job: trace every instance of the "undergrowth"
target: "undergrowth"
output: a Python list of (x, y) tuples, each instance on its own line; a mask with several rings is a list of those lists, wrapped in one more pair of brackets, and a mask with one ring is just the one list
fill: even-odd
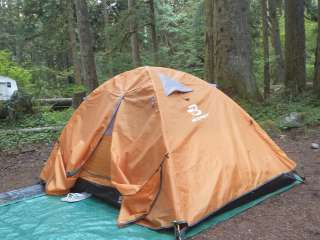
[[(34, 128), (52, 126), (64, 126), (73, 113), (73, 109), (70, 108), (64, 111), (45, 111), (39, 112), (35, 114), (29, 115), (25, 115), (21, 118), (15, 121), (9, 121), (5, 119), (0, 120), (0, 130), (8, 130), (24, 128)], [(56, 140), (59, 135), (61, 131), (53, 130), (45, 130), (41, 132), (20, 132), (16, 131), (12, 132), (0, 132), (0, 150), (7, 149), (12, 149), (18, 146), (27, 144), (44, 143), (50, 143)]]
[(282, 123), (282, 119), (287, 116), (291, 113), (296, 112), (300, 114), (303, 118), (302, 127), (310, 127), (320, 124), (320, 98), (312, 93), (310, 90), (302, 95), (295, 98), (291, 98), (287, 97), (282, 94), (276, 96), (272, 98), (266, 102), (256, 103), (252, 103), (242, 100), (236, 100), (266, 131), (280, 130), (279, 131), (287, 129)]
[[(293, 112), (296, 112), (303, 116), (303, 127), (310, 127), (320, 124), (320, 99), (310, 92), (307, 92), (299, 98), (289, 98), (282, 95), (278, 95), (272, 98), (268, 102), (252, 103), (239, 99), (235, 99), (268, 133), (275, 132), (280, 132), (286, 128), (281, 124), (281, 119)], [(52, 126), (64, 126), (73, 113), (73, 109), (66, 109), (68, 110), (58, 112), (45, 110), (31, 115), (25, 115), (21, 118), (15, 121), (0, 120), (0, 130), (7, 129), (30, 128)], [(60, 133), (60, 131), (44, 131), (40, 133), (22, 133), (16, 132), (12, 133), (0, 133), (0, 149), (11, 149), (21, 145), (39, 143), (50, 143), (56, 140)]]

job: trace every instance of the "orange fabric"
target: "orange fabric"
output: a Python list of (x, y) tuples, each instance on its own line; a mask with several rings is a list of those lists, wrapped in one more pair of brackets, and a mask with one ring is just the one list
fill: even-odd
[[(119, 226), (134, 221), (145, 226), (157, 229), (172, 226), (172, 220), (186, 221), (191, 226), (231, 201), (282, 174), (294, 169), (295, 165), (243, 109), (220, 91), (207, 83), (189, 74), (166, 68), (142, 67), (119, 75), (99, 87), (84, 101), (72, 117), (59, 138), (59, 143), (54, 148), (46, 165), (41, 174), (41, 178), (46, 181), (46, 189), (49, 194), (62, 194), (68, 192), (79, 176), (96, 183), (115, 187), (124, 197), (118, 220)], [(164, 75), (192, 89), (189, 93), (174, 93), (166, 97), (159, 75)], [(120, 98), (122, 99), (115, 119), (112, 136), (106, 137), (104, 133), (110, 121), (115, 107)], [(72, 176), (67, 177), (68, 171)]]
[(112, 187), (111, 180), (111, 155), (110, 151), (111, 147), (111, 136), (106, 136), (105, 134), (102, 138), (96, 149), (90, 157), (83, 166), (80, 173), (79, 177), (91, 182), (102, 185)]
[(126, 224), (130, 222), (133, 222), (140, 219), (145, 216), (149, 213), (158, 194), (160, 190), (161, 180), (161, 167), (158, 170), (143, 187), (140, 191), (135, 194), (131, 195), (127, 195), (123, 196), (122, 202), (122, 206), (119, 215), (118, 220), (118, 224), (121, 226)]

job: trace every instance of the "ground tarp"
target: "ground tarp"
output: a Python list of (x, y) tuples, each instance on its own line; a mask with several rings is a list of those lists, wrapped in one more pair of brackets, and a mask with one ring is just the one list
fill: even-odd
[[(119, 210), (93, 197), (77, 203), (67, 203), (60, 201), (60, 197), (48, 196), (40, 192), (40, 188), (36, 186), (26, 190), (24, 189), (3, 194), (0, 194), (0, 236), (2, 240), (43, 240), (61, 240), (65, 239), (70, 240), (91, 240), (114, 239), (119, 240), (123, 239), (130, 240), (158, 240), (174, 239), (173, 231), (154, 231), (144, 227), (134, 224), (121, 228), (117, 228), (117, 218)], [(187, 237), (192, 237), (203, 231), (248, 209), (270, 197), (288, 190), (296, 185), (300, 184), (303, 180), (298, 176), (296, 176), (297, 180), (291, 184), (267, 195), (258, 198), (240, 207), (237, 207), (218, 215), (213, 215), (206, 220), (189, 229), (187, 233)]]

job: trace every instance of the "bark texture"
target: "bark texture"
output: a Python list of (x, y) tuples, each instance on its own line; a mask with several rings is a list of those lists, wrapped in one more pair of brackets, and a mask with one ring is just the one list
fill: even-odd
[(156, 27), (156, 20), (155, 13), (154, 0), (148, 0), (149, 7), (150, 11), (150, 21), (151, 37), (153, 53), (153, 59), (154, 65), (158, 65), (159, 63), (159, 58), (158, 43)]
[(300, 0), (285, 0), (285, 61), (286, 65), (285, 80), (285, 85), (286, 89), (290, 94), (295, 95), (300, 92), (305, 88), (306, 84), (306, 72), (305, 39), (304, 16), (304, 1)]
[(80, 84), (82, 83), (81, 72), (81, 68), (78, 54), (77, 43), (77, 39), (75, 29), (76, 29), (75, 20), (74, 15), (75, 17), (74, 7), (73, 3), (74, 4), (73, 0), (67, 0), (66, 3), (66, 9), (68, 21), (68, 27), (69, 43), (69, 47), (71, 52), (71, 56), (70, 61), (73, 66), (74, 75), (75, 81), (76, 83)]
[(278, 11), (279, 0), (270, 0), (268, 1), (269, 7), (268, 5), (271, 27), (271, 38), (275, 56), (274, 77), (274, 82), (275, 84), (282, 83), (284, 82), (285, 74), (285, 66), (283, 52), (281, 44), (280, 36)]
[(248, 0), (240, 0), (236, 1), (232, 0), (214, 0), (214, 21), (215, 25), (214, 32), (214, 78), (219, 87), (230, 93), (234, 93), (247, 98), (255, 99), (260, 98), (256, 82), (252, 74), (251, 49), (249, 26), (249, 4)]
[(214, 4), (215, 0), (205, 0), (205, 80), (212, 83), (215, 83), (214, 74)]
[(108, 28), (110, 24), (110, 22), (109, 17), (110, 19), (108, 8), (107, 1), (103, 0), (105, 1), (102, 1), (103, 13), (104, 17), (105, 31), (105, 41), (106, 51), (107, 57), (106, 55), (107, 62), (109, 65), (110, 73), (110, 77), (114, 76), (114, 70), (111, 57), (110, 56), (111, 48), (112, 50), (111, 44), (111, 40), (110, 36), (108, 32)]
[(136, 67), (140, 66), (141, 64), (138, 36), (137, 27), (136, 11), (135, 6), (135, 0), (128, 0), (128, 8), (130, 16), (129, 20), (130, 40), (131, 45), (132, 57), (133, 65)]
[(268, 0), (263, 0), (261, 1), (262, 11), (262, 19), (263, 31), (263, 35), (264, 63), (264, 97), (265, 99), (269, 98), (270, 92), (270, 73), (269, 54), (269, 34), (268, 15)]
[(320, 92), (320, 0), (318, 0), (318, 25), (317, 46), (315, 56), (316, 54), (315, 61), (314, 69), (313, 86), (314, 90), (316, 90), (319, 94)]
[(96, 70), (95, 58), (93, 48), (93, 42), (90, 24), (89, 21), (89, 17), (87, 4), (85, 0), (75, 0), (76, 6), (76, 11), (78, 27), (79, 32), (80, 46), (81, 57), (85, 83), (89, 90), (94, 90), (98, 85)]

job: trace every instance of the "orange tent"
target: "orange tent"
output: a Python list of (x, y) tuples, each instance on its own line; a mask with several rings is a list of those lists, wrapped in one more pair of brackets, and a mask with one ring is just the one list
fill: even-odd
[(264, 191), (273, 191), (289, 183), (292, 178), (291, 173), (296, 166), (247, 113), (237, 104), (215, 87), (189, 74), (171, 69), (154, 67), (143, 67), (120, 74), (103, 84), (91, 93), (74, 113), (53, 149), (49, 159), (41, 173), (41, 178), (46, 184), (46, 193), (56, 195), (65, 194), (77, 186), (85, 190), (116, 199), (121, 205), (118, 221), (119, 226), (134, 222), (155, 229), (171, 227), (174, 221), (183, 222), (191, 226), (222, 208), (239, 200)]

